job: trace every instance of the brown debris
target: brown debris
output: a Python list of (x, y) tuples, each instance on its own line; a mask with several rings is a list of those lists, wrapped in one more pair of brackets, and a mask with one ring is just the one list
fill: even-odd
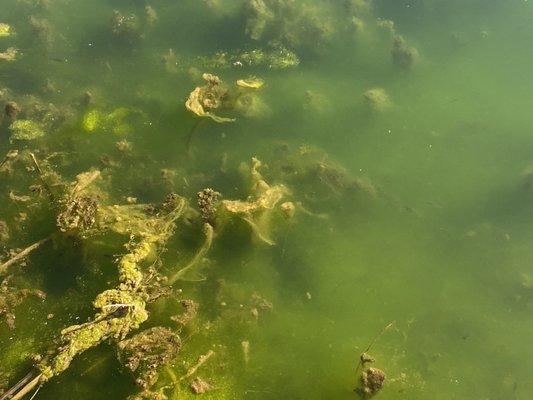
[(194, 89), (190, 94), (185, 104), (186, 108), (193, 113), (200, 117), (207, 117), (219, 123), (230, 122), (236, 121), (234, 120), (236, 119), (220, 117), (210, 112), (221, 107), (227, 99), (228, 95), (228, 91), (218, 76), (205, 73), (201, 77), (206, 81), (206, 85)]
[(5, 110), (5, 114), (8, 118), (12, 120), (16, 120), (21, 110), (20, 106), (15, 102), (14, 101), (10, 101), (6, 103), (4, 110)]
[(407, 70), (412, 68), (418, 62), (419, 58), (419, 53), (417, 49), (411, 46), (409, 46), (403, 37), (398, 35), (394, 38), (393, 43), (393, 47), (391, 51), (392, 58), (395, 65), (399, 67)]
[(363, 393), (368, 396), (372, 396), (379, 392), (383, 387), (386, 377), (385, 373), (381, 370), (376, 368), (369, 368), (362, 373), (361, 381), (363, 386), (362, 389)]
[(171, 319), (176, 322), (183, 326), (187, 325), (191, 321), (196, 317), (199, 308), (199, 304), (193, 300), (187, 299), (185, 300), (181, 300), (180, 303), (184, 309), (184, 311), (181, 315), (177, 316), (172, 316)]
[(214, 390), (214, 387), (206, 381), (199, 377), (197, 377), (191, 382), (190, 387), (191, 389), (194, 394), (201, 394)]
[(61, 232), (66, 232), (79, 229), (80, 230), (85, 231), (89, 229), (95, 224), (98, 207), (98, 202), (96, 198), (92, 196), (81, 196), (68, 200), (63, 211), (57, 216), (57, 225)]
[(9, 329), (12, 330), (15, 328), (15, 318), (14, 309), (23, 302), (26, 297), (31, 296), (35, 296), (43, 300), (46, 296), (45, 292), (35, 289), (18, 289), (14, 288), (9, 285), (10, 277), (3, 279), (0, 283), (0, 319), (4, 319)]
[(139, 386), (146, 388), (150, 387), (156, 382), (158, 377), (157, 370), (158, 367), (171, 361), (176, 357), (181, 348), (181, 338), (171, 330), (163, 327), (154, 327), (138, 334), (129, 339), (119, 342), (118, 347), (118, 351), (119, 359), (124, 366), (138, 375), (136, 382)]
[(9, 228), (6, 222), (2, 220), (0, 220), (0, 243), (3, 243), (8, 241), (10, 237)]
[(206, 188), (197, 193), (197, 203), (201, 213), (202, 219), (206, 222), (212, 223), (215, 215), (219, 199), (221, 195), (220, 193), (215, 191), (211, 188)]
[(21, 260), (25, 258), (32, 252), (38, 248), (43, 244), (50, 240), (50, 236), (33, 244), (15, 254), (8, 260), (0, 265), (0, 274), (5, 273), (10, 266)]
[(215, 354), (214, 351), (210, 350), (204, 355), (201, 355), (198, 359), (197, 363), (191, 367), (187, 370), (186, 374), (181, 377), (180, 380), (181, 381), (188, 378), (196, 373), (199, 368), (210, 358)]

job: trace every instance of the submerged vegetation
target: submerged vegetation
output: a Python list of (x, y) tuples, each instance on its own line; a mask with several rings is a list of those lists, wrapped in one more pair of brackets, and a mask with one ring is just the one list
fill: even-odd
[[(492, 389), (455, 389), (479, 372), (465, 371), (465, 349), (495, 348), (488, 331), (494, 322), (448, 302), (463, 289), (469, 302), (477, 284), (493, 288), (491, 279), (460, 275), (477, 245), (488, 274), (503, 281), (490, 264), (507, 260), (493, 249), (503, 245), (515, 262), (529, 253), (522, 248), (510, 250), (511, 228), (489, 213), (502, 205), (473, 199), (468, 216), (450, 216), (460, 202), (442, 188), (464, 187), (467, 194), (475, 190), (460, 175), (477, 166), (454, 167), (442, 149), (447, 146), (460, 155), (482, 142), (477, 133), (492, 129), (479, 116), (460, 125), (461, 137), (445, 136), (452, 123), (440, 121), (457, 104), (464, 105), (470, 93), (434, 95), (438, 86), (426, 71), (443, 62), (410, 24), (432, 25), (447, 6), (475, 16), (469, 7), (454, 1), (423, 0), (404, 7), (391, 0), (245, 0), (157, 1), (4, 0), (0, 22), (0, 400), (125, 398), (129, 400), (283, 398), (441, 398), (492, 397)], [(520, 271), (503, 279), (514, 295), (504, 299), (503, 319), (529, 308), (532, 297), (530, 273)], [(477, 174), (506, 181), (505, 198), (528, 199), (533, 173), (522, 165), (514, 188), (491, 167)], [(504, 377), (493, 398), (519, 398), (527, 384), (516, 383), (530, 365), (516, 357), (517, 372)], [(483, 26), (476, 36), (466, 29), (463, 35), (489, 43), (489, 29)], [(460, 54), (466, 42), (455, 32), (449, 49)], [(460, 265), (461, 272), (451, 270), (449, 287), (441, 266)], [(455, 218), (476, 226), (457, 234)], [(364, 349), (366, 338), (393, 318)], [(433, 390), (444, 382), (449, 392)], [(484, 106), (491, 107), (491, 96), (484, 96)], [(490, 311), (501, 312), (497, 301)]]

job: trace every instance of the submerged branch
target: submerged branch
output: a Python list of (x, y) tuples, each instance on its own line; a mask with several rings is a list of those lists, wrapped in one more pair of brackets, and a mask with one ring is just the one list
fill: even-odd
[(190, 377), (195, 374), (200, 367), (211, 357), (214, 355), (214, 351), (210, 350), (205, 355), (201, 355), (198, 359), (197, 363), (187, 370), (187, 373), (181, 377), (180, 376), (180, 381), (182, 381)]
[(27, 394), (36, 386), (38, 385), (42, 374), (40, 373), (35, 376), (33, 375), (38, 371), (31, 371), (27, 375), (0, 397), (0, 400), (20, 400)]
[(380, 337), (388, 330), (394, 326), (395, 322), (396, 321), (393, 321), (390, 323), (379, 332), (373, 339), (367, 347), (361, 354), (359, 358), (359, 361), (356, 370), (355, 374), (357, 375), (358, 372), (361, 367), (366, 362), (366, 358), (367, 354)]
[(5, 273), (9, 267), (22, 259), (26, 257), (32, 252), (51, 239), (51, 236), (41, 240), (29, 246), (12, 257), (12, 258), (0, 265), (0, 274)]

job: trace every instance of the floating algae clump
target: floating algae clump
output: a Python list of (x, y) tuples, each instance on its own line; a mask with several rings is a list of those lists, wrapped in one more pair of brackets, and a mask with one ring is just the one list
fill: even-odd
[(392, 58), (395, 65), (401, 68), (409, 70), (417, 63), (420, 57), (417, 49), (407, 44), (407, 43), (403, 37), (398, 35), (393, 40), (393, 46), (391, 52)]
[(140, 295), (135, 295), (126, 291), (112, 290), (100, 294), (95, 301), (94, 305), (101, 308), (101, 312), (97, 313), (94, 320), (85, 324), (72, 326), (61, 331), (58, 351), (51, 361), (40, 366), (42, 374), (40, 380), (44, 382), (56, 375), (60, 374), (68, 368), (74, 357), (108, 339), (122, 339), (132, 330), (136, 328), (149, 317), (145, 309), (145, 304)]
[(119, 107), (108, 113), (95, 109), (87, 111), (82, 120), (82, 127), (86, 132), (105, 131), (111, 132), (115, 134), (128, 134), (132, 132), (133, 127), (129, 119), (135, 115), (144, 117), (144, 113), (139, 111), (123, 107)]
[(313, 3), (305, 1), (279, 0), (248, 0), (245, 5), (245, 14), (247, 18), (245, 32), (252, 40), (282, 43), (290, 48), (300, 48), (306, 50), (315, 51), (320, 48), (330, 40), (334, 32), (334, 28), (326, 9)]
[(366, 91), (363, 95), (363, 97), (367, 105), (374, 111), (379, 112), (389, 110), (392, 106), (392, 102), (387, 92), (382, 88), (374, 88)]
[(8, 37), (12, 35), (13, 33), (11, 26), (5, 23), (0, 23), (0, 38), (4, 37)]
[[(145, 301), (149, 300), (148, 290), (141, 264), (152, 254), (153, 246), (158, 245), (164, 245), (173, 232), (174, 222), (182, 213), (185, 207), (185, 200), (176, 196), (170, 196), (164, 204), (161, 213), (153, 216), (145, 216), (145, 223), (140, 230), (134, 230), (142, 225), (138, 224), (129, 227), (130, 240), (126, 247), (130, 251), (118, 260), (119, 279), (120, 283), (116, 288), (107, 290), (97, 296), (93, 303), (94, 307), (99, 310), (92, 321), (79, 325), (75, 325), (67, 328), (62, 331), (59, 338), (59, 347), (54, 355), (49, 361), (45, 361), (38, 366), (41, 372), (35, 384), (42, 383), (59, 374), (68, 368), (74, 357), (108, 339), (123, 340), (129, 332), (139, 327), (148, 317)], [(104, 228), (113, 229), (113, 222), (103, 218), (108, 223)], [(122, 228), (117, 229), (122, 232)]]
[(20, 140), (32, 140), (41, 137), (45, 135), (44, 127), (40, 124), (31, 120), (16, 120), (11, 124), (9, 128), (11, 132), (11, 139)]
[(250, 78), (237, 80), (236, 84), (238, 89), (238, 92), (235, 97), (233, 104), (235, 111), (248, 118), (258, 118), (270, 116), (271, 111), (267, 104), (262, 99), (257, 92), (260, 89), (265, 85), (263, 78), (251, 77)]
[(221, 200), (220, 205), (219, 217), (224, 218), (224, 215), (237, 216), (249, 224), (257, 238), (270, 245), (275, 245), (274, 241), (269, 236), (270, 228), (273, 212), (280, 201), (289, 194), (289, 190), (283, 185), (270, 185), (264, 181), (258, 170), (262, 164), (257, 158), (253, 158), (251, 169), (249, 172), (252, 185), (251, 194), (246, 201), (236, 200)]

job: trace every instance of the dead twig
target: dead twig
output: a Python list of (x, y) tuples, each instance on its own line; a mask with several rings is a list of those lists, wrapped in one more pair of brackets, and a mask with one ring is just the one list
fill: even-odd
[(395, 321), (393, 321), (390, 323), (377, 334), (367, 347), (360, 355), (358, 364), (355, 373), (357, 377), (359, 370), (364, 363), (368, 356), (367, 354), (380, 337), (395, 324)]
[(0, 397), (0, 400), (20, 400), (39, 384), (42, 374), (40, 373), (33, 377), (36, 371), (33, 371), (29, 373), (9, 390)]
[(210, 350), (205, 355), (201, 355), (198, 359), (197, 363), (187, 370), (187, 373), (178, 380), (182, 381), (190, 377), (195, 374), (200, 367), (211, 357), (214, 355), (214, 351)]
[(44, 178), (44, 174), (36, 157), (34, 153), (30, 152), (30, 156), (39, 174), (39, 177), (50, 197), (51, 200), (54, 200), (54, 195), (50, 187)]
[(32, 252), (51, 239), (51, 236), (41, 240), (27, 247), (2, 264), (0, 264), (0, 274), (5, 273), (8, 268), (20, 260), (28, 256)]

